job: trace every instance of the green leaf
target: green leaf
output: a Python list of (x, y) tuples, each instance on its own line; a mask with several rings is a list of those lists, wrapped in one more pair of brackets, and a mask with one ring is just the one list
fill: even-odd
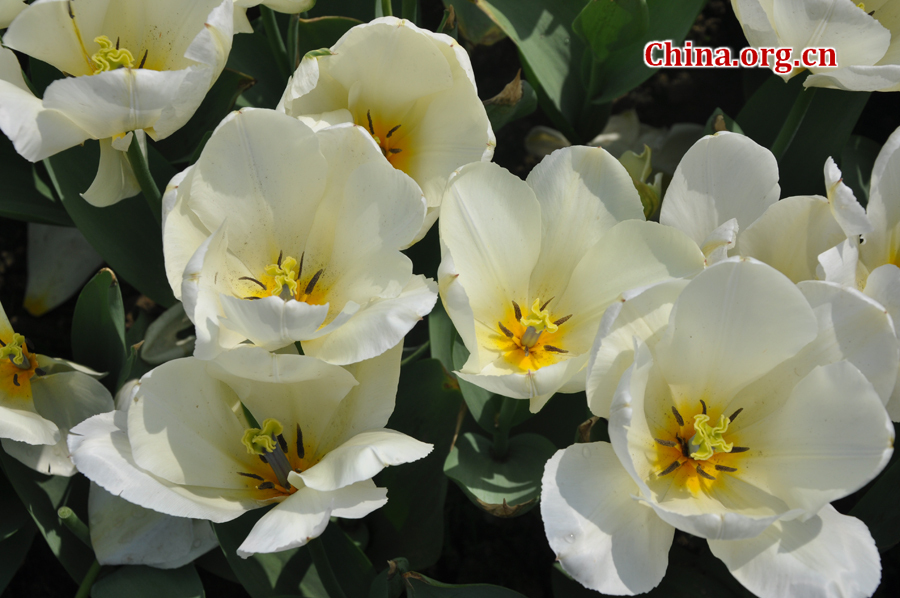
[(103, 269), (90, 280), (81, 291), (76, 304), (72, 327), (72, 347), (74, 360), (99, 372), (105, 372), (109, 374), (102, 382), (114, 393), (118, 388), (119, 373), (127, 358), (125, 340), (124, 310), (120, 288), (113, 272), (108, 269)]
[(0, 196), (0, 216), (24, 221), (65, 226), (73, 226), (72, 220), (61, 203), (48, 199), (36, 189), (34, 166), (16, 153), (12, 142), (4, 135), (0, 135), (0, 174), (4, 183), (4, 192)]
[(411, 598), (525, 598), (522, 594), (502, 587), (485, 584), (455, 585), (442, 583), (415, 572), (411, 572), (404, 575), (407, 591), (407, 595)]
[(191, 564), (175, 569), (159, 569), (146, 566), (124, 566), (94, 583), (91, 592), (91, 598), (160, 598), (203, 598), (205, 594), (201, 580), (193, 564)]
[(171, 162), (184, 162), (189, 160), (207, 133), (211, 133), (225, 116), (232, 110), (238, 97), (257, 82), (252, 77), (228, 68), (226, 68), (215, 82), (190, 120), (180, 129), (167, 138), (156, 143), (156, 149)]
[(536, 505), (540, 492), (544, 466), (557, 449), (548, 439), (536, 434), (520, 434), (509, 438), (508, 455), (503, 462), (495, 460), (491, 454), (492, 442), (481, 435), (467, 433), (460, 436), (445, 462), (444, 473), (459, 486), (473, 503), (490, 513), (502, 517), (510, 517), (522, 515)]
[(526, 81), (522, 81), (518, 72), (516, 77), (496, 96), (484, 102), (485, 108), (493, 129), (495, 133), (508, 123), (528, 115), (535, 111), (537, 107), (537, 97), (533, 89)]
[[(738, 123), (728, 115), (720, 108), (717, 107), (707, 121), (704, 128), (703, 135), (711, 135), (722, 130), (743, 134), (743, 131)], [(723, 126), (724, 129), (718, 128)]]
[[(160, 229), (143, 197), (139, 195), (119, 202), (109, 207), (99, 208), (90, 205), (79, 195), (90, 186), (98, 167), (99, 145), (89, 140), (84, 147), (71, 148), (44, 161), (57, 192), (66, 210), (85, 237), (117, 274), (141, 292), (165, 307), (176, 303), (165, 273)], [(161, 190), (175, 174), (174, 170), (152, 147), (148, 146), (151, 171)]]
[(883, 552), (897, 545), (900, 540), (900, 511), (897, 507), (897, 490), (900, 486), (900, 454), (895, 451), (889, 464), (850, 512), (849, 514), (862, 520), (868, 527), (879, 550)]
[(852, 189), (856, 198), (863, 206), (867, 206), (869, 195), (871, 174), (878, 154), (881, 148), (877, 143), (866, 137), (853, 135), (849, 138), (842, 151), (840, 164), (843, 181)]
[(28, 520), (27, 525), (22, 526), (0, 541), (0, 593), (1, 595), (24, 561), (32, 543), (37, 530), (32, 522)]
[(374, 563), (382, 563), (401, 554), (409, 555), (412, 567), (426, 568), (437, 562), (443, 548), (444, 508), (447, 480), (443, 473), (444, 462), (449, 452), (462, 402), (460, 394), (453, 378), (447, 375), (441, 363), (435, 359), (424, 359), (404, 368), (401, 372), (395, 410), (386, 427), (407, 434), (421, 441), (433, 444), (435, 448), (426, 458), (412, 463), (386, 469), (375, 478), (377, 485), (388, 489), (389, 502), (369, 516), (370, 542), (367, 552)]
[[(90, 550), (86, 550), (82, 541), (60, 521), (57, 513), (59, 508), (65, 505), (71, 489), (70, 485), (74, 487), (77, 478), (44, 475), (34, 471), (0, 450), (0, 465), (21, 502), (26, 505), (39, 531), (43, 536), (51, 550), (75, 582), (79, 584), (93, 562), (94, 557)], [(82, 479), (86, 486), (86, 480)]]

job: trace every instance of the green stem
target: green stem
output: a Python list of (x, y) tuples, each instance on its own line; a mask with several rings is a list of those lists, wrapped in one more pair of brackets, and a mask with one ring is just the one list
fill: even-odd
[(329, 598), (347, 598), (338, 581), (334, 571), (331, 565), (323, 543), (320, 538), (312, 538), (307, 545), (309, 548), (316, 570)]
[(140, 144), (135, 133), (126, 153), (128, 159), (143, 195), (156, 221), (161, 224), (161, 211), (162, 197), (158, 188), (150, 172), (148, 162), (141, 150)]
[(393, 16), (391, 0), (381, 0), (383, 16)]
[(777, 160), (780, 160), (786, 150), (790, 145), (799, 129), (808, 111), (816, 92), (817, 88), (804, 88), (796, 99), (776, 139), (772, 146), (771, 150)]
[(95, 559), (82, 581), (74, 598), (86, 598), (90, 595), (92, 587), (100, 571), (101, 566), (96, 559)]
[(405, 358), (401, 362), (401, 367), (406, 365), (414, 361), (424, 353), (430, 346), (430, 340), (417, 348), (412, 354)]
[(266, 6), (260, 5), (261, 16), (272, 55), (283, 77), (286, 79), (292, 74), (286, 48), (277, 23), (274, 11)]
[(492, 455), (496, 460), (501, 461), (505, 460), (508, 454), (508, 449), (509, 431), (512, 426), (512, 420), (517, 407), (517, 399), (513, 399), (508, 397), (501, 397), (501, 408), (496, 422), (493, 437)]
[(80, 540), (89, 547), (92, 546), (88, 527), (80, 519), (71, 508), (64, 506), (58, 510), (58, 515), (63, 524)]

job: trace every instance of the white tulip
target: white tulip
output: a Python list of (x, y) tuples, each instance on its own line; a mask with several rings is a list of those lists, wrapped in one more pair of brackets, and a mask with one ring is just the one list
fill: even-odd
[(7, 453), (31, 468), (45, 474), (71, 476), (77, 471), (69, 456), (66, 440), (68, 430), (88, 417), (113, 410), (113, 399), (105, 387), (92, 377), (99, 374), (76, 364), (34, 353), (23, 336), (14, 332), (4, 310), (0, 304), (0, 442)]
[(420, 186), (427, 200), (428, 215), (415, 241), (421, 239), (437, 218), (442, 196), (451, 173), (460, 166), (473, 162), (491, 160), (496, 142), (485, 109), (478, 97), (469, 57), (457, 42), (449, 36), (420, 29), (408, 21), (385, 16), (352, 28), (330, 49), (331, 54), (305, 57), (289, 82), (278, 108), (316, 128), (349, 121), (367, 129), (376, 140), (385, 158), (395, 167), (409, 174)]
[(634, 332), (630, 364), (620, 379), (608, 414), (611, 443), (580, 444), (558, 452), (545, 468), (541, 505), (547, 536), (563, 567), (586, 587), (611, 594), (636, 594), (654, 588), (665, 574), (668, 550), (675, 528), (709, 540), (711, 550), (743, 585), (759, 596), (870, 596), (880, 581), (879, 553), (865, 525), (834, 510), (829, 503), (860, 489), (884, 467), (893, 452), (894, 430), (883, 405), (897, 376), (898, 344), (882, 307), (855, 291), (817, 280), (796, 285), (767, 265), (745, 258), (733, 258), (708, 268), (691, 281), (659, 284), (619, 313), (606, 338), (619, 347), (629, 331)]
[(98, 173), (89, 189), (82, 195), (95, 206), (108, 206), (140, 191), (125, 153), (133, 140), (141, 144), (146, 155), (144, 133), (157, 140), (171, 135), (189, 120), (223, 69), (232, 44), (234, 4), (229, 0), (122, 0), (115, 2), (100, 0), (36, 0), (15, 18), (3, 38), (3, 45), (50, 64), (68, 76), (50, 83), (41, 99), (34, 96), (25, 81), (13, 51), (0, 49), (0, 128), (10, 138), (19, 154), (31, 161), (41, 160), (90, 139), (100, 140), (101, 155)]
[[(375, 486), (371, 478), (385, 467), (414, 461), (427, 455), (433, 447), (384, 427), (394, 407), (402, 349), (400, 345), (378, 357), (343, 369), (306, 356), (270, 353), (256, 347), (238, 347), (209, 363), (192, 357), (166, 362), (143, 377), (127, 412), (119, 411), (94, 417), (73, 430), (69, 444), (80, 471), (106, 490), (138, 505), (171, 515), (226, 522), (249, 510), (275, 504), (257, 524), (237, 551), (242, 557), (261, 552), (276, 552), (299, 546), (322, 533), (330, 517), (360, 518), (386, 503), (386, 490)], [(260, 423), (257, 428), (244, 413), (245, 409)]]
[(304, 353), (340, 365), (371, 358), (396, 345), (413, 326), (432, 309), (438, 293), (434, 282), (412, 273), (412, 262), (399, 251), (411, 243), (425, 219), (425, 202), (419, 189), (408, 176), (388, 165), (370, 136), (351, 124), (314, 132), (301, 122), (272, 110), (245, 110), (229, 116), (213, 134), (196, 164), (173, 179), (164, 199), (164, 251), (170, 284), (197, 329), (196, 357), (207, 359), (246, 340), (272, 351), (302, 340)]
[[(837, 67), (809, 67), (811, 73), (804, 83), (804, 87), (822, 87), (858, 91), (900, 91), (900, 20), (897, 16), (900, 3), (896, 0), (877, 0), (861, 3), (847, 0), (731, 0), (735, 13), (751, 46), (758, 47), (780, 47), (793, 49), (791, 60), (799, 58), (802, 51), (808, 47), (833, 48), (836, 52)], [(789, 73), (779, 75), (786, 80), (802, 72), (804, 68), (794, 67)]]
[(530, 401), (531, 410), (536, 413), (555, 391), (574, 392), (584, 389), (583, 369), (604, 310), (625, 290), (695, 273), (703, 268), (703, 255), (684, 233), (643, 220), (643, 208), (628, 171), (613, 157), (601, 148), (573, 147), (557, 151), (543, 160), (524, 181), (490, 162), (465, 166), (450, 180), (439, 223), (442, 248), (439, 282), (443, 303), (471, 356), (457, 375), (466, 380), (498, 394)]

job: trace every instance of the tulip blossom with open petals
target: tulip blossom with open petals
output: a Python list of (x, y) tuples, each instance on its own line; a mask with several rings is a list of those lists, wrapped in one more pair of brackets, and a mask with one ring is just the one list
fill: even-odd
[(197, 329), (196, 356), (206, 360), (247, 340), (272, 351), (301, 340), (304, 353), (340, 365), (374, 357), (395, 345), (433, 307), (438, 293), (434, 282), (412, 272), (412, 262), (399, 251), (411, 243), (425, 219), (425, 201), (418, 187), (408, 176), (388, 165), (370, 136), (354, 125), (339, 125), (315, 133), (302, 122), (274, 111), (249, 109), (227, 117), (211, 137), (197, 163), (172, 181), (164, 199), (164, 251), (169, 282)]
[[(855, 91), (900, 91), (900, 21), (897, 17), (900, 0), (877, 0), (862, 2), (846, 0), (731, 0), (734, 11), (751, 46), (793, 49), (791, 60), (799, 59), (801, 51), (810, 47), (835, 49), (837, 66), (809, 66), (810, 75), (803, 84), (807, 87), (822, 87)], [(802, 72), (803, 68), (795, 65), (788, 73), (777, 73), (786, 80)], [(770, 60), (769, 66), (774, 68), (774, 61)]]
[(408, 21), (385, 16), (352, 28), (331, 49), (331, 54), (305, 57), (289, 82), (279, 107), (287, 114), (301, 119), (315, 128), (337, 123), (352, 122), (367, 129), (376, 140), (385, 158), (395, 167), (409, 174), (420, 186), (427, 200), (428, 215), (416, 240), (420, 239), (435, 221), (446, 184), (452, 172), (464, 164), (492, 159), (495, 140), (485, 109), (478, 97), (469, 57), (452, 37), (418, 28)]
[(625, 290), (695, 273), (703, 268), (703, 256), (695, 244), (682, 232), (643, 220), (643, 208), (628, 171), (601, 148), (573, 147), (557, 151), (544, 159), (524, 181), (492, 163), (476, 163), (462, 168), (450, 182), (439, 222), (442, 250), (439, 279), (442, 301), (471, 356), (457, 375), (466, 380), (500, 395), (529, 400), (534, 413), (557, 391), (574, 392), (585, 389), (582, 371), (604, 310)]
[(257, 347), (237, 347), (209, 363), (192, 357), (166, 362), (143, 377), (127, 412), (118, 411), (91, 418), (73, 430), (69, 444), (80, 471), (106, 490), (146, 508), (176, 516), (206, 519), (216, 522), (229, 521), (252, 509), (274, 505), (256, 524), (238, 550), (238, 555), (275, 552), (303, 545), (323, 532), (331, 516), (359, 519), (386, 503), (386, 490), (375, 485), (371, 478), (385, 467), (414, 461), (427, 455), (433, 447), (384, 427), (394, 408), (402, 349), (400, 345), (378, 357), (343, 369), (308, 356), (270, 353)]
[(66, 445), (66, 437), (70, 428), (90, 417), (113, 409), (113, 399), (105, 387), (92, 377), (99, 374), (79, 365), (34, 353), (23, 336), (14, 332), (4, 310), (0, 304), (0, 436), (3, 448), (8, 454), (35, 470), (47, 474), (70, 476), (76, 472)]
[(77, 0), (37, 0), (18, 15), (3, 37), (3, 45), (52, 65), (67, 76), (49, 84), (42, 98), (35, 97), (24, 80), (15, 54), (7, 49), (0, 50), (0, 129), (10, 138), (19, 154), (31, 161), (41, 160), (90, 139), (100, 140), (101, 157), (97, 175), (83, 197), (95, 206), (107, 206), (141, 191), (125, 153), (133, 141), (140, 143), (146, 155), (144, 134), (159, 140), (172, 134), (189, 120), (223, 69), (232, 45), (234, 4), (231, 0)]
[(829, 503), (860, 489), (884, 467), (893, 452), (894, 430), (883, 404), (897, 376), (898, 345), (883, 307), (854, 290), (818, 280), (795, 284), (769, 266), (748, 258), (733, 258), (710, 267), (689, 282), (662, 283), (619, 312), (619, 324), (607, 337), (617, 347), (630, 328), (633, 358), (618, 383), (608, 416), (611, 443), (580, 444), (558, 452), (545, 467), (541, 507), (547, 536), (563, 567), (581, 583), (595, 590), (618, 595), (647, 592), (662, 580), (675, 528), (708, 540), (711, 550), (743, 585), (759, 596), (847, 597), (872, 595), (880, 580), (879, 553), (864, 523), (838, 513)]

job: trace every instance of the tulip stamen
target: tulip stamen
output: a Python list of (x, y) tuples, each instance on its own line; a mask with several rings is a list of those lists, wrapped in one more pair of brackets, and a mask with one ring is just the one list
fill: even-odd
[(667, 475), (673, 472), (681, 466), (682, 464), (680, 461), (676, 460), (667, 467), (661, 472), (657, 474), (658, 477), (662, 477)]

